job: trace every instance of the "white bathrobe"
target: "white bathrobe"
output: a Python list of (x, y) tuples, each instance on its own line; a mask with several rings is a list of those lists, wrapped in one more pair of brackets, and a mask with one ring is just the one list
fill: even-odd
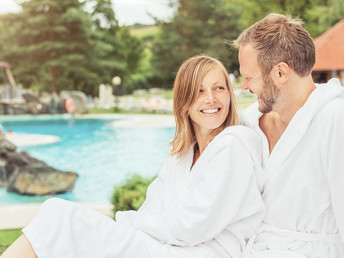
[[(337, 258), (344, 257), (344, 114), (344, 90), (337, 79), (332, 79), (326, 84), (321, 84), (313, 91), (304, 105), (297, 112), (270, 154), (267, 139), (259, 127), (259, 119), (262, 115), (258, 110), (258, 102), (249, 107), (244, 115), (244, 124), (254, 129), (260, 136), (262, 141), (264, 177), (258, 179), (263, 185), (263, 199), (266, 209), (264, 221), (256, 236), (251, 239), (248, 248), (253, 244), (254, 257), (282, 257), (282, 253), (276, 256), (275, 252), (285, 251), (287, 257), (306, 257)], [(264, 250), (275, 250), (262, 252)]]
[(190, 171), (193, 159), (193, 145), (184, 160), (173, 157), (169, 158), (157, 177), (148, 188), (146, 200), (138, 211), (116, 212), (116, 222), (95, 212), (73, 203), (54, 198), (45, 202), (33, 222), (23, 229), (39, 258), (44, 257), (60, 258), (64, 257), (122, 257), (160, 257), (192, 258), (215, 257), (240, 257), (247, 240), (255, 231), (262, 221), (264, 207), (256, 180), (256, 173), (262, 174), (259, 138), (251, 129), (241, 126), (232, 126), (224, 130), (211, 141)]

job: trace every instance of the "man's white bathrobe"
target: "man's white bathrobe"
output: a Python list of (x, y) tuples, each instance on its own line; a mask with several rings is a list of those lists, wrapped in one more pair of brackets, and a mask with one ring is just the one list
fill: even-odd
[(247, 109), (244, 115), (244, 124), (252, 128), (261, 136), (263, 152), (263, 162), (265, 178), (258, 179), (263, 183), (263, 192), (262, 196), (266, 207), (266, 211), (263, 223), (255, 237), (251, 239), (249, 246), (254, 242), (253, 250), (257, 257), (283, 257), (268, 251), (262, 253), (258, 252), (265, 250), (285, 251), (290, 253), (284, 257), (294, 257), (291, 252), (295, 252), (295, 257), (308, 257), (335, 258), (344, 257), (344, 115), (344, 90), (337, 79), (333, 79), (326, 84), (317, 85), (316, 89), (311, 94), (305, 104), (297, 112), (270, 154), (267, 139), (259, 127), (259, 119), (262, 115), (258, 110), (258, 103), (254, 104)]
[(233, 126), (225, 129), (210, 142), (190, 171), (193, 159), (193, 145), (183, 160), (173, 157), (169, 158), (157, 177), (148, 188), (146, 200), (138, 211), (117, 212), (115, 222), (109, 218), (76, 204), (55, 198), (49, 200), (45, 202), (33, 222), (23, 229), (38, 256), (55, 258), (68, 257), (127, 257), (192, 258), (215, 257), (240, 257), (247, 239), (252, 236), (262, 220), (264, 209), (260, 191), (256, 181), (256, 173), (262, 173), (259, 137), (251, 129), (241, 126)]

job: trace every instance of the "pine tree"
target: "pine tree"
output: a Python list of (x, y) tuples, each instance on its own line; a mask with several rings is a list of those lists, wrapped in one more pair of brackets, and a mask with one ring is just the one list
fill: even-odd
[(97, 57), (99, 61), (99, 73), (103, 84), (104, 83), (111, 84), (113, 76), (119, 76), (122, 80), (122, 87), (138, 69), (141, 61), (143, 57), (144, 47), (140, 40), (130, 34), (130, 29), (127, 27), (120, 27), (114, 13), (111, 0), (94, 0), (95, 4), (93, 10), (92, 15), (94, 22), (94, 37)]
[(21, 83), (28, 87), (34, 85), (38, 85), (40, 90), (47, 90), (50, 83), (52, 92), (58, 92), (59, 89), (74, 89), (92, 91), (93, 83), (98, 77), (88, 69), (89, 65), (93, 60), (90, 33), (91, 21), (88, 14), (84, 11), (81, 3), (77, 0), (32, 0), (26, 1), (21, 4), (23, 11), (16, 14), (7, 15), (4, 20), (6, 27), (10, 28), (6, 34), (7, 38), (5, 40), (6, 50), (3, 57), (7, 61), (11, 63), (15, 74)]

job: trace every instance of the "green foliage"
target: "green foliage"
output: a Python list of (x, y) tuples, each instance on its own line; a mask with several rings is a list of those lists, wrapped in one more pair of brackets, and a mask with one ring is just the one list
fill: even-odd
[(154, 87), (155, 85), (150, 83), (150, 79), (152, 76), (151, 61), (152, 53), (150, 48), (154, 39), (155, 35), (159, 29), (158, 26), (140, 26), (139, 28), (127, 30), (130, 32), (130, 35), (133, 35), (140, 44), (134, 41), (130, 44), (127, 44), (127, 48), (131, 46), (133, 47), (133, 51), (130, 51), (134, 61), (136, 54), (137, 62), (134, 68), (134, 73), (131, 73), (125, 83), (123, 91), (124, 94), (128, 94), (132, 93), (135, 89), (148, 89)]
[(312, 37), (316, 37), (325, 31), (337, 22), (344, 17), (344, 1), (340, 0), (278, 0), (274, 1), (268, 0), (258, 0), (254, 1), (248, 0), (226, 0), (239, 7), (242, 11), (240, 21), (244, 27), (248, 27), (262, 18), (269, 13), (274, 12), (293, 15), (293, 17), (297, 16), (301, 18), (305, 21), (305, 27), (311, 35)]
[(82, 5), (78, 0), (62, 0), (57, 2), (52, 0), (32, 0), (21, 3), (23, 11), (15, 14), (4, 15), (0, 21), (7, 27), (1, 40), (4, 49), (1, 58), (9, 62), (12, 66), (15, 77), (21, 83), (25, 86), (40, 85), (45, 90), (58, 91), (59, 89), (77, 89), (92, 88), (97, 76), (90, 71), (90, 63), (92, 63), (92, 52), (89, 27), (91, 26), (91, 21), (87, 13), (83, 10)]
[(231, 52), (225, 43), (226, 40), (233, 40), (238, 36), (242, 29), (239, 23), (240, 12), (237, 8), (229, 4), (224, 0), (206, 0), (202, 1), (192, 0), (180, 0), (171, 2), (177, 7), (177, 12), (170, 22), (162, 22), (160, 31), (152, 47), (153, 56), (152, 63), (156, 78), (160, 78), (166, 86), (171, 85), (173, 80), (180, 65), (185, 58), (197, 54), (206, 53), (216, 57), (223, 61), (227, 67), (232, 70), (237, 64), (237, 54), (235, 51)]
[(304, 15), (302, 16), (306, 22), (305, 27), (310, 33), (314, 38), (318, 36), (324, 32), (329, 28), (339, 21), (339, 20), (344, 18), (344, 1), (340, 0), (312, 0), (313, 4), (312, 7), (305, 11)]
[(22, 233), (20, 229), (17, 229), (13, 230), (4, 230), (0, 231), (0, 254), (2, 254), (8, 247), (9, 246), (19, 237)]
[(129, 178), (121, 185), (115, 187), (111, 202), (114, 206), (114, 215), (118, 211), (133, 210), (137, 210), (141, 206), (144, 201), (146, 197), (146, 192), (149, 185), (155, 178), (155, 177), (147, 179), (135, 174)]
[(135, 28), (131, 30), (131, 34), (139, 38), (143, 39), (148, 38), (149, 38), (151, 41), (158, 32), (159, 31), (159, 27), (156, 25), (150, 25), (148, 26), (143, 26), (136, 28)]
[[(95, 22), (95, 31), (94, 36), (95, 46), (98, 63), (98, 73), (101, 77), (103, 83), (111, 84), (113, 76), (119, 76), (122, 80), (122, 87), (127, 88), (127, 83), (133, 81), (133, 79), (139, 70), (141, 62), (144, 56), (144, 45), (139, 39), (131, 34), (129, 27), (119, 27), (117, 19), (115, 18), (115, 14), (112, 8), (112, 2), (109, 0), (96, 0), (96, 4), (92, 13), (92, 16)], [(122, 88), (121, 90), (122, 94), (126, 90)]]
[(134, 74), (138, 71), (143, 54), (143, 46), (140, 40), (130, 34), (129, 28), (119, 27), (112, 6), (111, 0), (90, 0), (86, 1), (93, 8), (91, 13), (86, 12), (80, 0), (32, 0), (21, 2), (22, 12), (14, 14), (0, 15), (0, 60), (6, 61), (11, 64), (12, 70), (17, 82), (22, 84), (27, 88), (32, 86), (38, 91), (82, 90), (87, 94), (96, 94), (101, 83), (111, 83), (113, 76), (121, 76), (123, 84)]
[[(29, 0), (21, 1), (22, 11), (14, 14), (0, 14), (0, 60), (10, 63), (12, 71), (17, 82), (25, 87), (40, 91), (80, 90), (88, 94), (97, 94), (99, 84), (112, 84), (113, 76), (121, 76), (122, 82), (119, 93), (129, 93), (138, 88), (148, 89), (153, 87), (168, 88), (172, 86), (175, 75), (182, 61), (187, 57), (203, 53), (212, 55), (224, 62), (229, 71), (238, 70), (237, 52), (226, 45), (224, 41), (235, 39), (243, 29), (262, 18), (269, 12), (289, 13), (293, 16), (300, 16), (305, 22), (305, 27), (314, 38), (318, 36), (344, 17), (344, 0), (338, 0), (216, 0), (169, 0), (171, 6), (175, 6), (175, 14), (168, 22), (157, 21), (157, 25), (151, 26), (137, 24), (132, 27), (119, 27), (111, 0), (59, 0)], [(83, 5), (87, 3), (87, 12)]]

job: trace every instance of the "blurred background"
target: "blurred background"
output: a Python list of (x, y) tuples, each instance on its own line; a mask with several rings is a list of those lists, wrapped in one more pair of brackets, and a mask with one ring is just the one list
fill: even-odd
[[(84, 92), (90, 99), (99, 95), (99, 85), (111, 85), (114, 95), (130, 94), (139, 89), (147, 90), (153, 88), (170, 89), (178, 67), (185, 58), (200, 53), (207, 53), (220, 59), (238, 81), (238, 68), (237, 52), (226, 45), (225, 41), (235, 39), (243, 29), (260, 19), (270, 12), (289, 13), (294, 16), (300, 16), (305, 22), (305, 27), (314, 39), (344, 18), (344, 0), (202, 0), (86, 0), (0, 0), (0, 60), (9, 64), (16, 84), (37, 94), (75, 90)], [(115, 86), (112, 79), (116, 76), (120, 78), (120, 82)]]

